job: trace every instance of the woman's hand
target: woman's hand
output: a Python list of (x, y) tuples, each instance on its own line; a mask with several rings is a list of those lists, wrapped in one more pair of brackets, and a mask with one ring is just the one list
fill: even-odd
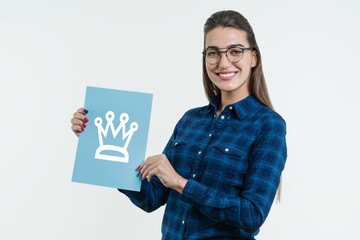
[(140, 175), (142, 179), (147, 178), (148, 181), (151, 181), (152, 176), (157, 176), (162, 183), (165, 187), (172, 188), (181, 194), (187, 182), (187, 180), (180, 176), (174, 169), (165, 154), (163, 154), (152, 156), (147, 158), (145, 162), (138, 167), (139, 172), (140, 170)]
[(73, 116), (71, 119), (71, 124), (72, 124), (71, 128), (74, 133), (75, 133), (78, 137), (80, 133), (83, 132), (86, 127), (86, 122), (87, 124), (88, 120), (85, 115), (89, 112), (87, 110), (83, 108), (79, 108), (73, 115)]

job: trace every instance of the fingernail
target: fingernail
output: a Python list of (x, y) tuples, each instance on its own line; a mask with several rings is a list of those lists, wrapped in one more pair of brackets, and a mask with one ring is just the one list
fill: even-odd
[(82, 133), (84, 130), (84, 128), (82, 126), (81, 129)]
[(84, 109), (84, 113), (87, 114), (88, 112), (88, 110), (86, 109)]
[(139, 170), (140, 171), (142, 167), (140, 164), (137, 168), (137, 170)]
[(90, 121), (88, 119), (88, 118), (85, 117), (84, 120), (86, 122)]
[(82, 125), (83, 128), (86, 128), (86, 124), (84, 122)]

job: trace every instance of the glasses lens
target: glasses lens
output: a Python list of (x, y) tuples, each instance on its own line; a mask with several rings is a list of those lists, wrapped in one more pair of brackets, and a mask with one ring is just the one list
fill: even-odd
[(209, 49), (207, 50), (206, 50), (205, 54), (205, 58), (206, 62), (208, 62), (210, 64), (216, 64), (218, 61), (220, 57), (220, 52), (217, 50), (213, 49)]
[(243, 50), (242, 49), (237, 47), (232, 47), (234, 48), (229, 48), (227, 51), (227, 56), (230, 62), (234, 62), (232, 63), (239, 62), (242, 58), (243, 54)]

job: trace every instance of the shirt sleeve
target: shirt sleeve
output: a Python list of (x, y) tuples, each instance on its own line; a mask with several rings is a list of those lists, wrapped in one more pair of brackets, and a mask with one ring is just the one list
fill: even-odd
[(223, 191), (213, 189), (193, 179), (189, 180), (182, 193), (182, 200), (192, 204), (200, 210), (205, 215), (214, 220), (223, 222), (236, 227), (241, 228), (248, 232), (254, 232), (258, 230), (265, 220), (269, 212), (275, 196), (280, 180), (281, 173), (284, 168), (287, 155), (286, 142), (285, 138), (286, 132), (286, 125), (282, 118), (269, 120), (260, 132), (250, 155), (250, 165), (243, 185), (238, 196), (228, 195)]
[(130, 199), (133, 204), (147, 212), (151, 212), (157, 209), (166, 203), (169, 193), (169, 189), (163, 186), (159, 179), (155, 175), (149, 183), (145, 178), (142, 182), (140, 192), (125, 190), (117, 189), (126, 195)]
[[(146, 179), (142, 180), (140, 192), (125, 190), (117, 189), (126, 195), (130, 199), (133, 204), (147, 212), (151, 212), (157, 209), (167, 203), (167, 200), (171, 189), (165, 187), (157, 177), (153, 176), (151, 181), (149, 183)], [(169, 140), (163, 152), (166, 156), (170, 156), (171, 152), (171, 146), (173, 142), (174, 136), (177, 128), (176, 127), (173, 134)]]

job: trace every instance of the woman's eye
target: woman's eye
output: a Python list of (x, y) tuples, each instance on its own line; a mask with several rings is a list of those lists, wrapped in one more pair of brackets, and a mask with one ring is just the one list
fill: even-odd
[(210, 57), (217, 57), (219, 54), (219, 52), (217, 51), (210, 50), (212, 51), (207, 51), (207, 56)]
[(242, 54), (242, 50), (240, 49), (234, 48), (236, 49), (229, 49), (230, 54), (233, 55), (241, 55)]

